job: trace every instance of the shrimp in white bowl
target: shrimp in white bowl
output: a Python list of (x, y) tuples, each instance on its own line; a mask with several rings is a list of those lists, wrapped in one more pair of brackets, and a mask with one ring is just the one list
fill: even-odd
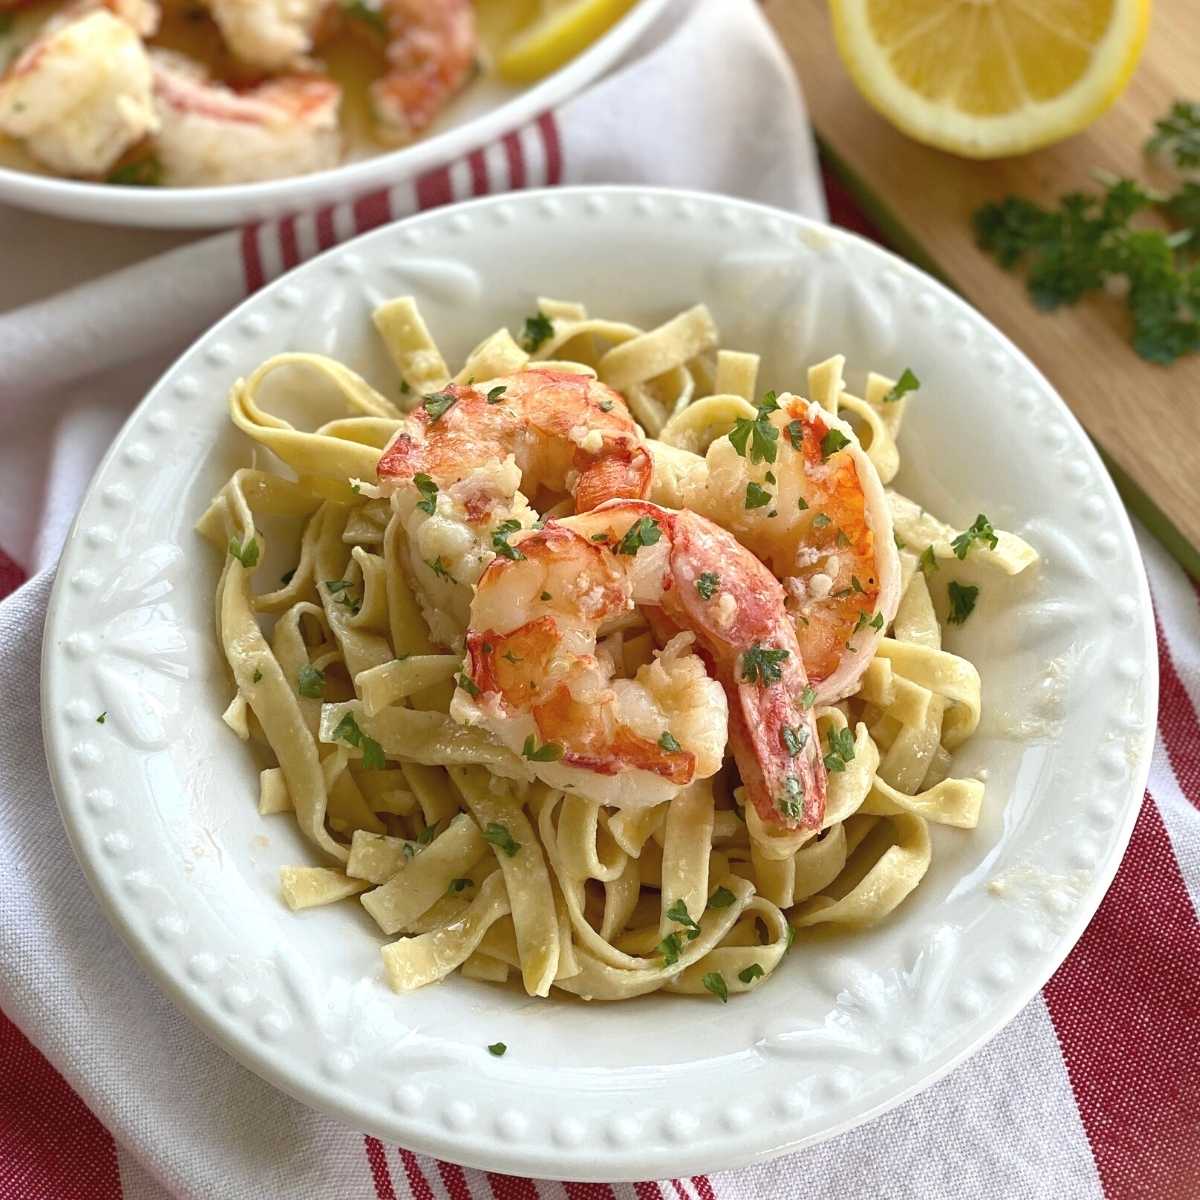
[(157, 49), (153, 54), (155, 103), (160, 123), (156, 144), (165, 183), (176, 186), (199, 186), (272, 179), (319, 170), (335, 165), (340, 160), (342, 140), (338, 118), (342, 90), (336, 83), (320, 75), (278, 76), (241, 93), (207, 79), (204, 70), (182, 56)]
[(0, 76), (0, 133), (23, 141), (30, 154), (51, 169), (66, 176), (103, 176), (128, 149), (158, 129), (158, 118), (153, 101), (153, 72), (138, 29), (149, 29), (157, 19), (157, 10), (150, 4), (121, 4), (117, 12), (105, 7), (76, 7), (53, 19)]
[(239, 60), (267, 71), (280, 71), (294, 68), (313, 50), (322, 18), (330, 8), (329, 0), (206, 0), (206, 5), (220, 31), (226, 45)]
[[(653, 806), (719, 769), (729, 739), (749, 794), (761, 817), (775, 826), (816, 828), (824, 811), (825, 779), (803, 666), (781, 587), (758, 560), (716, 525), (692, 513), (667, 510), (646, 502), (620, 500), (512, 537), (513, 557), (495, 559), (482, 574), (472, 603), (466, 665), (450, 710), (457, 720), (482, 726), (528, 761), (531, 770), (545, 782), (617, 808)], [(666, 643), (653, 662), (640, 667), (632, 679), (617, 678), (614, 662), (596, 646), (605, 633), (628, 623), (639, 608)]]
[(509, 555), (508, 536), (538, 519), (528, 501), (538, 497), (540, 509), (565, 499), (579, 512), (616, 497), (642, 498), (649, 491), (652, 466), (649, 454), (621, 396), (589, 376), (545, 370), (529, 370), (476, 385), (450, 384), (411, 413), (376, 467), (380, 486), (402, 518), (405, 530), (409, 574), (434, 639), (441, 644), (460, 646), (466, 626), (472, 586), (495, 555)]
[(830, 704), (854, 692), (895, 612), (900, 597), (900, 568), (887, 500), (876, 470), (860, 446), (852, 428), (817, 405), (797, 396), (769, 394), (758, 406), (755, 416), (739, 419), (731, 432), (709, 444), (705, 470), (686, 474), (684, 504), (726, 528), (759, 557), (783, 584), (805, 668), (819, 704)]

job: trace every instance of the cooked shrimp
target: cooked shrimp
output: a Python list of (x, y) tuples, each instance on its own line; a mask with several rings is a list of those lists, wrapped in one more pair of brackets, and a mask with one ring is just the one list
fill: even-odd
[(805, 669), (821, 704), (831, 703), (853, 692), (893, 616), (899, 600), (899, 564), (886, 497), (877, 474), (850, 427), (815, 404), (795, 396), (768, 396), (753, 419), (740, 420), (732, 432), (709, 445), (706, 472), (690, 473), (684, 481), (684, 504), (727, 528), (783, 581)]
[(473, 385), (450, 384), (444, 392), (425, 398), (384, 452), (378, 466), (379, 481), (387, 493), (409, 484), (421, 472), (441, 485), (461, 480), (477, 467), (512, 454), (521, 473), (520, 487), (531, 498), (542, 489), (560, 496), (571, 493), (577, 511), (585, 511), (610, 498), (643, 498), (649, 490), (652, 470), (651, 458), (621, 396), (589, 376), (546, 370), (526, 370), (515, 375)]
[(211, 81), (191, 61), (165, 51), (154, 51), (154, 94), (161, 126), (156, 143), (166, 183), (179, 186), (205, 186), (258, 181), (311, 172), (334, 166), (340, 160), (341, 138), (338, 119), (341, 91), (337, 84), (319, 75), (280, 76), (242, 93)]
[(0, 132), (24, 141), (30, 153), (51, 169), (64, 175), (97, 176), (107, 173), (126, 150), (159, 127), (152, 99), (153, 82), (150, 61), (134, 23), (156, 18), (152, 5), (122, 5), (122, 16), (105, 8), (73, 9), (48, 23), (45, 29), (0, 76)]
[(329, 0), (205, 0), (228, 49), (241, 61), (271, 72), (277, 72), (294, 66), (312, 50), (320, 19), (329, 6)]
[(378, 11), (387, 29), (387, 67), (384, 75), (371, 86), (371, 97), (380, 135), (390, 140), (404, 142), (422, 133), (469, 81), (475, 69), (478, 44), (472, 0), (381, 0)]
[[(511, 538), (516, 558), (497, 558), (482, 573), (471, 608), (467, 665), (450, 711), (460, 721), (481, 724), (526, 759), (545, 782), (621, 808), (653, 805), (720, 769), (729, 731), (747, 790), (765, 820), (790, 826), (818, 824), (823, 811), (825, 783), (811, 710), (804, 707), (805, 676), (781, 587), (758, 561), (727, 533), (695, 514), (667, 510), (645, 502), (618, 500)], [(654, 662), (640, 667), (633, 679), (616, 678), (615, 665), (597, 646), (598, 638), (627, 622), (637, 607), (669, 638)]]

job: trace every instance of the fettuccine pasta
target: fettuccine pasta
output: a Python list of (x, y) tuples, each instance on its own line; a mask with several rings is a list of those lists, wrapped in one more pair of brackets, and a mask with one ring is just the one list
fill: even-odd
[[(948, 526), (888, 487), (899, 468), (898, 438), (918, 381), (869, 375), (862, 397), (848, 392), (840, 355), (808, 370), (807, 399), (762, 391), (758, 356), (719, 347), (716, 323), (701, 304), (652, 329), (590, 316), (582, 304), (544, 299), (521, 333), (495, 332), (453, 373), (411, 297), (382, 304), (374, 320), (402, 382), (386, 397), (343, 365), (316, 354), (278, 355), (232, 388), (230, 418), (259, 448), (258, 469), (236, 470), (197, 526), (222, 556), (214, 625), (234, 686), (224, 718), (236, 735), (269, 751), (257, 802), (264, 817), (292, 816), (315, 852), (313, 862), (284, 868), (280, 894), (293, 910), (337, 902), (360, 904), (379, 926), (387, 981), (403, 993), (454, 973), (499, 984), (514, 976), (529, 995), (619, 1000), (661, 990), (720, 998), (761, 986), (810, 926), (862, 929), (889, 916), (923, 880), (931, 861), (930, 823), (972, 830), (985, 798), (981, 780), (956, 776), (953, 756), (980, 723), (981, 678), (970, 662), (942, 648), (943, 625), (968, 620), (980, 589), (954, 579), (959, 561), (1011, 576), (1037, 561), (1034, 549), (981, 516), (965, 531)], [(344, 412), (303, 429), (271, 411), (282, 396), (337, 395)], [(288, 545), (287, 571), (263, 584), (269, 553)]]

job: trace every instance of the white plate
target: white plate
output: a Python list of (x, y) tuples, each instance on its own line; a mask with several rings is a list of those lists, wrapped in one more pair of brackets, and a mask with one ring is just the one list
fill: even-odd
[[(1079, 424), (1026, 358), (965, 303), (913, 267), (855, 236), (780, 212), (703, 194), (609, 188), (517, 194), (437, 211), (379, 230), (324, 255), (255, 295), (187, 351), (133, 415), (93, 481), (62, 562), (48, 618), (43, 670), (44, 722), (51, 771), (71, 841), (104, 908), (153, 974), (197, 1023), (251, 1069), (314, 1106), (397, 1143), (475, 1166), (550, 1177), (628, 1179), (674, 1176), (742, 1164), (843, 1130), (928, 1085), (1006, 1023), (1047, 979), (1081, 933), (1116, 870), (1142, 797), (1153, 736), (1158, 681), (1149, 595), (1131, 528), (1111, 482)], [(594, 313), (652, 324), (701, 299), (713, 308), (725, 345), (764, 353), (763, 387), (804, 386), (804, 364), (844, 350), (856, 384), (868, 367), (895, 374), (911, 364), (923, 382), (901, 435), (902, 489), (962, 528), (980, 511), (1025, 537), (1044, 555), (1039, 569), (1013, 581), (984, 576), (978, 610), (947, 642), (983, 671), (984, 724), (956, 757), (955, 773), (989, 772), (984, 818), (975, 832), (934, 827), (934, 866), (912, 898), (878, 929), (796, 948), (767, 986), (729, 1002), (664, 995), (614, 1005), (538, 1000), (461, 977), (401, 998), (385, 989), (373, 925), (350, 905), (293, 916), (278, 899), (277, 867), (316, 859), (288, 819), (258, 817), (256, 764), (218, 719), (232, 692), (211, 628), (217, 557), (191, 530), (210, 498), (252, 449), (225, 418), (229, 383), (271, 354), (300, 348), (336, 354), (385, 390), (397, 387), (368, 320), (381, 298), (413, 291), (451, 362), (502, 322), (516, 327), (540, 294), (585, 300)], [(499, 1039), (510, 1047), (502, 1060), (484, 1048)]]
[(89, 183), (0, 167), (0, 201), (72, 219), (147, 228), (198, 228), (233, 225), (349, 200), (445, 164), (524, 125), (567, 99), (607, 71), (664, 10), (672, 0), (642, 0), (594, 45), (533, 87), (517, 88), (485, 75), (441, 116), (429, 135), (407, 147), (316, 173), (260, 183), (200, 188), (138, 188)]

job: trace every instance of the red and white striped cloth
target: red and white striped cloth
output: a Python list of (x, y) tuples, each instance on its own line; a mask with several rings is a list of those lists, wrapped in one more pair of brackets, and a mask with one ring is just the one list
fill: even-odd
[[(250, 289), (325, 243), (412, 209), (492, 189), (555, 181), (648, 180), (730, 191), (816, 214), (822, 209), (799, 103), (778, 53), (748, 0), (699, 0), (696, 19), (572, 105), (441, 172), (325, 215), (275, 223), (174, 251), (175, 291), (168, 293), (142, 268), (0, 320), (0, 599), (0, 866), (0, 1200), (408, 1200), (980, 1200), (1200, 1198), (1200, 594), (1152, 539), (1141, 537), (1159, 621), (1162, 706), (1150, 786), (1128, 853), (1111, 891), (1079, 944), (1043, 992), (986, 1048), (932, 1089), (869, 1125), (810, 1150), (738, 1172), (626, 1185), (551, 1183), (464, 1169), (379, 1142), (313, 1113), (254, 1077), (198, 1033), (145, 976), (101, 914), (66, 846), (44, 768), (39, 724), (38, 659), (52, 564), (94, 462), (130, 406), (180, 342)], [(592, 117), (650, 93), (669, 93), (672, 147), (606, 143), (573, 119), (592, 95)], [(706, 98), (680, 80), (715, 43), (738, 90), (716, 124)], [(135, 352), (112, 348), (103, 308), (113, 306), (144, 335)], [(742, 114), (753, 137), (739, 138), (729, 112)], [(834, 196), (835, 218), (859, 224)], [(702, 156), (679, 148), (706, 141)]]

